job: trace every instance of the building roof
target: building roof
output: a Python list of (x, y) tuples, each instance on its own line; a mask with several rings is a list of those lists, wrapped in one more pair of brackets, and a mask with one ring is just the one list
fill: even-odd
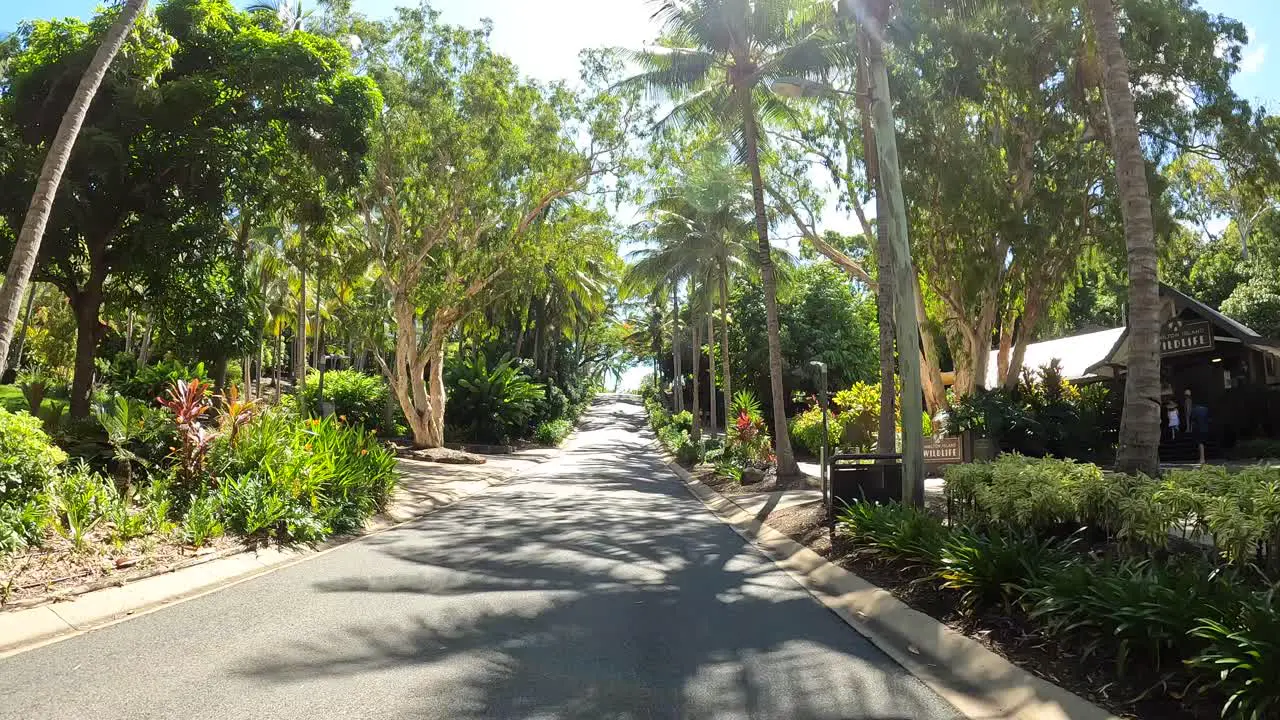
[[(1063, 378), (1074, 381), (1094, 376), (1090, 368), (1106, 359), (1123, 334), (1126, 328), (1115, 328), (1100, 331), (1035, 343), (1027, 345), (1022, 367), (1033, 370), (1045, 366), (1056, 358), (1061, 364)], [(989, 357), (985, 387), (995, 387), (999, 384), (998, 363), (998, 353), (992, 352)]]
[[(1116, 367), (1125, 365), (1128, 351), (1127, 328), (1121, 327), (1027, 345), (1022, 368), (1035, 370), (1057, 359), (1061, 365), (1063, 377), (1073, 381), (1078, 380), (1114, 376)], [(1186, 310), (1212, 323), (1215, 330), (1261, 352), (1280, 357), (1280, 343), (1262, 336), (1250, 328), (1176, 289), (1162, 283), (1159, 288), (1162, 301), (1161, 319), (1162, 323)], [(998, 354), (994, 351), (990, 354), (986, 377), (986, 387), (996, 387), (998, 383)]]

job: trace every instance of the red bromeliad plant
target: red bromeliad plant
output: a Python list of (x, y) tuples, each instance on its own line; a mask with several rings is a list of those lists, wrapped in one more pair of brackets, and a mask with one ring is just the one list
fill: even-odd
[(179, 464), (178, 472), (179, 480), (189, 488), (194, 488), (204, 476), (205, 460), (218, 433), (203, 426), (200, 422), (212, 408), (209, 398), (209, 384), (199, 379), (184, 381), (174, 381), (169, 390), (169, 398), (156, 398), (159, 403), (174, 413), (174, 418), (182, 439), (182, 448), (173, 448)]
[(733, 426), (728, 433), (728, 444), (731, 449), (740, 454), (742, 458), (750, 462), (773, 462), (774, 458), (771, 449), (771, 441), (767, 432), (767, 428), (762, 418), (753, 415), (745, 410), (740, 410)]

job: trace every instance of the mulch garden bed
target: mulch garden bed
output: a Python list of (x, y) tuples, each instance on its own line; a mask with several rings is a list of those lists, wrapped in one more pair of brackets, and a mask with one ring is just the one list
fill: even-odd
[[(1078, 648), (1067, 647), (1041, 635), (1033, 624), (1016, 612), (1010, 617), (993, 611), (974, 617), (960, 612), (957, 593), (940, 589), (924, 569), (902, 562), (888, 562), (859, 553), (847, 540), (831, 533), (818, 504), (774, 510), (765, 520), (767, 524), (873, 584), (892, 593), (897, 599), (974, 639), (1015, 664), (1114, 713), (1145, 720), (1192, 720), (1218, 718), (1220, 705), (1194, 695), (1185, 695), (1187, 678), (1162, 678), (1151, 672), (1143, 676), (1141, 668), (1130, 668), (1128, 677), (1119, 679), (1111, 660), (1084, 656)], [(701, 481), (718, 489), (722, 494), (733, 495), (716, 487), (733, 481), (698, 477)]]
[(243, 539), (232, 536), (212, 538), (199, 550), (183, 544), (176, 536), (170, 538), (152, 535), (117, 544), (109, 543), (106, 530), (98, 530), (88, 536), (83, 547), (78, 549), (67, 539), (52, 533), (48, 534), (41, 546), (24, 551), (0, 555), (0, 611), (20, 609), (115, 585), (246, 549)]

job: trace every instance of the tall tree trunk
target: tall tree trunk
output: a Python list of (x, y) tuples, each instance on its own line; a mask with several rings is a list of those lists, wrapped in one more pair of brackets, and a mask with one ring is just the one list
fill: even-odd
[(928, 318), (923, 298), (920, 281), (918, 277), (911, 281), (911, 290), (913, 295), (917, 322), (920, 329), (921, 361), (921, 378), (927, 407), (931, 416), (948, 407), (946, 389), (941, 376), (939, 361), (939, 354), (933, 334), (928, 330)]
[(299, 264), (299, 277), (300, 281), (297, 311), (297, 331), (295, 335), (294, 350), (294, 377), (295, 391), (298, 401), (298, 414), (305, 416), (307, 412), (303, 390), (307, 367), (306, 327), (307, 322), (306, 307), (306, 289), (307, 271), (305, 259), (306, 255), (306, 225), (299, 225), (300, 244), (299, 255), (302, 259)]
[[(891, 240), (893, 272), (895, 278), (907, 279), (916, 277), (912, 262), (896, 140), (896, 129), (882, 45), (872, 36), (867, 43), (869, 76), (878, 160), (880, 168), (880, 185), (888, 213), (879, 222), (888, 222)], [(922, 417), (923, 413), (920, 359), (920, 336), (914, 304), (913, 292), (908, 282), (897, 282), (895, 289), (895, 327), (902, 392), (902, 416), (903, 502), (920, 506), (923, 502), (924, 476)]]
[(867, 40), (863, 33), (857, 39), (863, 59), (858, 62), (855, 77), (855, 88), (864, 150), (863, 155), (866, 177), (874, 189), (877, 215), (876, 241), (877, 267), (877, 294), (878, 346), (880, 374), (880, 404), (876, 452), (893, 455), (896, 451), (896, 399), (894, 349), (894, 285), (891, 241), (889, 233), (888, 212), (879, 180), (880, 175), (878, 153), (872, 121), (871, 99), (867, 89), (869, 83), (865, 63)]
[(322, 282), (317, 273), (315, 292), (315, 310), (314, 314), (315, 318), (315, 327), (313, 343), (313, 359), (311, 364), (323, 373), (324, 362), (325, 358), (322, 356), (323, 346), (322, 342), (323, 326), (323, 322), (321, 312), (321, 286)]
[(132, 354), (135, 319), (135, 311), (132, 309), (128, 309), (127, 316), (124, 352)]
[(706, 327), (706, 344), (708, 349), (707, 366), (709, 387), (708, 398), (708, 405), (711, 435), (717, 435), (718, 429), (715, 369), (715, 342), (712, 293), (709, 280), (704, 284)]
[(778, 309), (776, 276), (768, 232), (769, 223), (765, 201), (765, 190), (759, 155), (759, 131), (749, 87), (736, 90), (741, 107), (747, 163), (752, 179), (752, 192), (758, 241), (758, 260), (762, 276), (762, 286), (766, 308), (766, 321), (774, 437), (777, 476), (782, 477), (794, 477), (800, 473), (790, 441), (787, 423)]
[[(34, 297), (36, 288), (35, 283), (31, 283), (28, 292), (21, 330), (19, 334), (17, 347), (15, 353), (15, 358), (11, 367), (21, 367), (25, 345), (26, 336), (33, 310)], [(0, 373), (4, 372), (0, 369)]]
[(263, 338), (259, 337), (258, 350), (256, 365), (257, 371), (254, 389), (254, 396), (260, 400), (262, 397), (262, 391), (263, 377), (265, 369), (265, 343)]
[(212, 366), (212, 370), (214, 390), (215, 393), (221, 393), (225, 391), (228, 372), (229, 359), (225, 354), (221, 354), (214, 359)]
[(693, 422), (691, 435), (695, 439), (700, 439), (702, 432), (702, 420), (700, 390), (700, 355), (699, 328), (696, 316), (694, 297), (696, 289), (694, 280), (691, 279), (689, 293), (691, 348), (692, 392), (692, 406)]
[(722, 318), (721, 323), (721, 357), (723, 380), (723, 390), (726, 434), (728, 428), (733, 420), (732, 407), (732, 392), (729, 347), (729, 276), (727, 252), (722, 257), (721, 270), (719, 280)]
[(1130, 473), (1141, 472), (1154, 477), (1159, 471), (1160, 418), (1159, 289), (1157, 277), (1157, 258), (1145, 160), (1141, 149), (1127, 61), (1121, 42), (1112, 0), (1087, 0), (1098, 46), (1104, 65), (1104, 93), (1112, 134), (1112, 149), (1118, 186), (1121, 198), (1128, 258), (1129, 287), (1128, 350), (1127, 372), (1117, 458), (1117, 469)]
[(673, 281), (672, 294), (673, 317), (672, 322), (673, 379), (673, 405), (674, 412), (678, 413), (684, 410), (683, 384), (681, 354), (680, 350), (679, 301), (678, 297), (679, 289), (678, 281)]
[(87, 417), (90, 411), (95, 367), (94, 360), (99, 339), (101, 325), (99, 318), (103, 298), (102, 293), (101, 282), (91, 278), (84, 289), (77, 293), (72, 303), (77, 325), (76, 349), (69, 412), (71, 418), (78, 419)]
[(0, 376), (4, 373), (21, 303), (37, 259), (42, 239), (62, 176), (88, 110), (108, 69), (146, 5), (147, 0), (127, 0), (82, 76), (44, 160), (34, 193), (7, 270), (4, 283), (0, 288)]
[(284, 352), (285, 346), (283, 340), (283, 335), (279, 328), (276, 334), (276, 356), (273, 365), (273, 388), (274, 402), (278, 405), (281, 401), (281, 367), (284, 360)]
[(147, 323), (140, 345), (138, 357), (138, 367), (144, 367), (149, 363), (154, 325), (154, 315), (148, 313)]

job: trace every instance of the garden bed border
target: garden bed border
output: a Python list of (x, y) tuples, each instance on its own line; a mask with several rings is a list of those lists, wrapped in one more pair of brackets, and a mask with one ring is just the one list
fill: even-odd
[(696, 479), (654, 440), (652, 445), (689, 492), (731, 528), (769, 558), (829, 610), (969, 718), (1025, 720), (1118, 720), (1117, 716), (1013, 664), (976, 641), (898, 600), (891, 593), (836, 565), (767, 524), (760, 518)]

